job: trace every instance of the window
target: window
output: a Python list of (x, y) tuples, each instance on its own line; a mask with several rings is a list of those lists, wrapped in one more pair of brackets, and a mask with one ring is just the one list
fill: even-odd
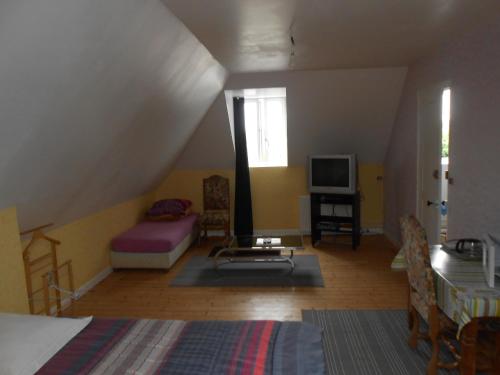
[(245, 124), (247, 143), (248, 160), (250, 167), (264, 167), (287, 166), (288, 162), (287, 153), (287, 124), (286, 101), (286, 93), (285, 89), (258, 89), (249, 91), (254, 92), (253, 96), (245, 94)]
[[(441, 155), (443, 159), (448, 158), (449, 156), (449, 133), (450, 119), (451, 97), (451, 92), (450, 88), (443, 89), (442, 98), (442, 146), (441, 151), (442, 149)], [(447, 159), (446, 162), (447, 165)]]

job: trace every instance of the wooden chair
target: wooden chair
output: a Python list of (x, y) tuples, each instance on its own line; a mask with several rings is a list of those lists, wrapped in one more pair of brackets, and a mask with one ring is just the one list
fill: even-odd
[[(456, 334), (458, 326), (444, 314), (437, 305), (435, 287), (432, 272), (429, 249), (424, 228), (420, 224), (413, 216), (408, 215), (401, 218), (400, 222), (405, 256), (407, 264), (407, 271), (409, 286), (409, 325), (411, 332), (408, 342), (411, 348), (416, 348), (418, 339), (422, 338), (431, 340), (432, 346), (432, 352), (427, 369), (427, 375), (436, 375), (438, 368), (458, 368), (460, 357), (457, 350), (450, 341)], [(455, 362), (445, 363), (439, 360), (440, 348), (440, 342), (443, 342), (455, 358)], [(420, 334), (419, 315), (426, 321), (429, 327), (428, 334)]]
[(225, 236), (226, 239), (230, 237), (230, 198), (229, 179), (218, 175), (213, 175), (203, 180), (203, 194), (204, 212), (200, 221), (204, 234), (205, 240), (208, 236), (208, 230), (224, 230)]
[[(400, 219), (403, 244), (403, 248), (407, 264), (407, 271), (409, 284), (408, 319), (411, 332), (408, 342), (411, 348), (416, 348), (418, 339), (422, 338), (431, 340), (432, 346), (432, 353), (427, 369), (427, 375), (436, 375), (438, 368), (444, 368), (451, 369), (459, 367), (471, 367), (471, 358), (462, 358), (456, 347), (451, 343), (456, 336), (458, 326), (437, 306), (436, 292), (432, 271), (429, 249), (424, 229), (415, 217), (408, 215)], [(493, 374), (500, 374), (500, 333), (497, 319), (475, 319), (475, 329), (478, 333), (474, 341), (475, 353), (472, 367), (480, 371), (487, 371)], [(456, 361), (449, 363), (439, 361), (440, 347), (439, 342), (443, 342), (453, 355)], [(429, 327), (428, 334), (420, 334), (419, 315), (426, 321)], [(467, 344), (462, 331), (461, 340), (461, 345)]]

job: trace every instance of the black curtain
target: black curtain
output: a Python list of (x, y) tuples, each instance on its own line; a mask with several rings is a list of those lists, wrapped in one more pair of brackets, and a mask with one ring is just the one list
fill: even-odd
[(244, 98), (233, 98), (234, 114), (234, 126), (235, 148), (236, 159), (235, 164), (235, 201), (234, 224), (234, 231), (236, 236), (240, 236), (253, 235), (253, 218), (249, 168), (248, 161), (246, 137), (245, 127), (244, 104)]

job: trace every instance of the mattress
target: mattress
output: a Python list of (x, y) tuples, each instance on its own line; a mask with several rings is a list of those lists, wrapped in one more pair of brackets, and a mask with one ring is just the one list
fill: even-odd
[(114, 269), (129, 269), (133, 268), (154, 269), (170, 269), (175, 263), (184, 253), (189, 247), (193, 243), (198, 239), (198, 231), (195, 227), (175, 248), (168, 252), (147, 253), (143, 252), (125, 252), (111, 251), (111, 264)]
[(179, 321), (111, 319), (93, 319), (93, 321), (70, 341), (36, 373), (40, 375), (103, 374), (187, 374), (191, 375), (226, 374), (282, 375), (302, 374), (306, 375), (324, 374), (325, 370), (321, 340), (321, 332), (318, 328), (307, 323), (297, 322), (257, 321)]
[(137, 253), (164, 253), (172, 251), (175, 248), (193, 231), (193, 227), (197, 224), (198, 214), (192, 214), (178, 220), (172, 221), (156, 221), (152, 222), (146, 221), (140, 223), (113, 239), (111, 243), (112, 250), (116, 252)]

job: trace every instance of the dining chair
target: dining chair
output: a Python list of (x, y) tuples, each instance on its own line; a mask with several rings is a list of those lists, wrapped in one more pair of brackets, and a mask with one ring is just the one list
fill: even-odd
[[(456, 324), (444, 314), (437, 304), (435, 288), (428, 244), (424, 229), (415, 217), (411, 215), (402, 216), (400, 221), (404, 252), (407, 264), (407, 271), (409, 286), (409, 325), (411, 332), (408, 342), (411, 348), (415, 349), (419, 339), (430, 339), (432, 346), (432, 352), (427, 368), (427, 375), (436, 375), (439, 368), (453, 369), (458, 367), (460, 358), (458, 351), (452, 343), (452, 339), (456, 334), (458, 328)], [(452, 362), (441, 362), (440, 357), (440, 342), (444, 343), (456, 360)], [(425, 320), (429, 327), (427, 335), (420, 333), (419, 315)]]
[(224, 230), (226, 240), (230, 235), (230, 196), (229, 179), (218, 175), (213, 175), (203, 180), (203, 199), (204, 211), (200, 222), (203, 230), (205, 240), (208, 236), (208, 230)]

